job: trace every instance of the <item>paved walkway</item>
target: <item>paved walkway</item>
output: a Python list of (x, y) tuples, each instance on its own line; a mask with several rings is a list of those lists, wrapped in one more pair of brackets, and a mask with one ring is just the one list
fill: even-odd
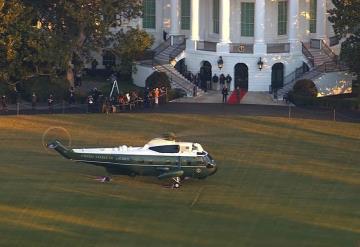
[[(274, 100), (271, 95), (267, 92), (247, 92), (243, 99), (241, 100), (240, 104), (247, 104), (266, 105), (270, 105), (287, 106), (287, 104), (281, 100)], [(200, 96), (194, 97), (186, 97), (173, 100), (172, 102), (183, 103), (221, 103), (222, 101), (222, 95), (220, 91), (209, 91)]]

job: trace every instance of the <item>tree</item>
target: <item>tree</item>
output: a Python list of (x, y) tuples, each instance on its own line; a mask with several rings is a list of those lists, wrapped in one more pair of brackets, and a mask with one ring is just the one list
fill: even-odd
[(158, 87), (158, 88), (165, 87), (169, 89), (171, 88), (171, 83), (169, 79), (169, 78), (165, 72), (161, 72), (155, 71), (146, 79), (146, 86), (150, 88), (151, 89)]
[(0, 0), (0, 80), (14, 83), (39, 74), (46, 74), (66, 77), (71, 84), (73, 84), (74, 72), (82, 69), (85, 62), (92, 61), (91, 52), (98, 51), (102, 48), (110, 47), (113, 42), (120, 45), (122, 36), (117, 34), (112, 27), (121, 25), (125, 22), (141, 16), (141, 1), (127, 0), (71, 0)]
[(116, 34), (112, 50), (114, 54), (121, 58), (120, 66), (120, 70), (127, 71), (131, 71), (133, 67), (133, 61), (142, 56), (145, 50), (149, 49), (152, 45), (154, 41), (153, 37), (148, 35), (146, 31), (136, 28), (132, 28), (126, 31), (122, 30)]
[(340, 38), (345, 38), (344, 42), (341, 45), (341, 50), (340, 59), (348, 66), (350, 70), (360, 76), (360, 60), (358, 59), (360, 56), (360, 0), (332, 0), (335, 8), (329, 10), (329, 20), (333, 25), (334, 30), (336, 35)]

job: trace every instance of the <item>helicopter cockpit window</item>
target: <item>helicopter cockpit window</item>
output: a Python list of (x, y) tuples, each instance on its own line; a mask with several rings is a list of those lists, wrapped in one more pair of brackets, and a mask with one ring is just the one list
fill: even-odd
[(208, 158), (211, 163), (213, 160), (212, 156), (209, 154), (207, 154), (207, 158)]
[(164, 145), (162, 146), (154, 146), (149, 148), (150, 150), (161, 153), (179, 153), (179, 145)]

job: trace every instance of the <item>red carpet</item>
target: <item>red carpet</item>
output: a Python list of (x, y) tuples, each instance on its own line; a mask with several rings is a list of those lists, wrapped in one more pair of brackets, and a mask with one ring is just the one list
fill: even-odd
[(240, 103), (241, 99), (246, 95), (247, 91), (243, 89), (240, 89), (240, 93), (238, 94), (237, 90), (234, 90), (228, 99), (227, 103), (230, 104), (236, 104)]

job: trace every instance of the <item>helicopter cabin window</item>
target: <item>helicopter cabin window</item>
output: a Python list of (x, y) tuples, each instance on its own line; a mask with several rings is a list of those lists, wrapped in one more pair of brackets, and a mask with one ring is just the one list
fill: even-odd
[(199, 165), (203, 164), (203, 157), (196, 157), (196, 163)]
[(182, 157), (181, 164), (183, 166), (187, 166), (191, 165), (194, 160), (190, 157), (188, 157), (184, 159)]
[(154, 146), (149, 148), (150, 150), (160, 153), (178, 153), (179, 151), (179, 145), (166, 145), (162, 146)]

